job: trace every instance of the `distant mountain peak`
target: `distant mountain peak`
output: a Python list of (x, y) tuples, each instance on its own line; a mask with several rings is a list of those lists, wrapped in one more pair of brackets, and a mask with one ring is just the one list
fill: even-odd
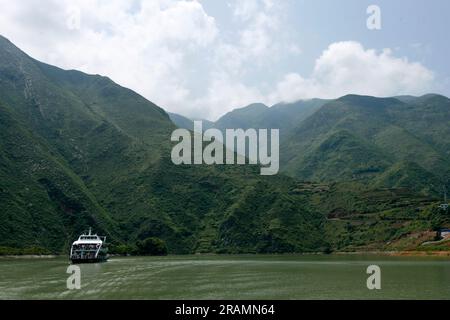
[(372, 108), (379, 108), (386, 107), (392, 105), (397, 105), (405, 103), (399, 99), (392, 97), (376, 97), (364, 95), (349, 94), (339, 98), (336, 101), (356, 106)]
[(11, 41), (7, 38), (0, 34), (0, 44), (5, 43), (12, 45), (13, 45)]
[(235, 109), (228, 113), (244, 111), (247, 111), (245, 112), (252, 111), (264, 111), (270, 108), (266, 105), (262, 103), (253, 103), (244, 107), (238, 108)]

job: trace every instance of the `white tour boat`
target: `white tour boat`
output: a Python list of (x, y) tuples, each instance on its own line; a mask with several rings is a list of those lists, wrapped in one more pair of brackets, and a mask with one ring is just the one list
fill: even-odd
[(92, 234), (89, 228), (89, 233), (80, 235), (77, 241), (73, 242), (70, 253), (70, 260), (74, 263), (90, 263), (103, 262), (107, 260), (107, 252), (106, 237), (101, 237), (96, 234)]

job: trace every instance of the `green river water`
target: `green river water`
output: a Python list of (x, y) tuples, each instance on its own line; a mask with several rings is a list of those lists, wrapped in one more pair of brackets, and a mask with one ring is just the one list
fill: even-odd
[[(238, 255), (222, 256), (215, 256), (124, 257), (113, 257), (106, 263), (81, 265), (81, 290), (68, 290), (66, 286), (68, 259), (63, 257), (48, 259), (0, 258), (0, 299), (450, 299), (450, 259), (434, 257), (395, 257), (368, 255)], [(368, 290), (366, 284), (367, 277), (366, 270), (368, 266), (374, 264), (380, 266), (382, 290)]]

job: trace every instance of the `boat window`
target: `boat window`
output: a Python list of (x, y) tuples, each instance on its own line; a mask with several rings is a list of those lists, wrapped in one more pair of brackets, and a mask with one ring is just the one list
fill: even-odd
[(81, 236), (80, 239), (83, 240), (98, 240), (98, 236)]

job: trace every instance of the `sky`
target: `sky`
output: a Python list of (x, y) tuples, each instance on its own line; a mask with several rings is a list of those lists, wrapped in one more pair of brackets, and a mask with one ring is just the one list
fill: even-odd
[[(376, 96), (419, 95), (433, 92), (450, 96), (450, 44), (447, 37), (450, 27), (450, 1), (446, 0), (211, 0), (36, 0), (18, 1), (0, 0), (0, 33), (36, 59), (66, 69), (76, 69), (87, 73), (107, 76), (119, 84), (132, 89), (168, 111), (194, 118), (214, 120), (233, 109), (257, 102), (269, 105), (313, 98), (336, 98), (348, 94), (363, 94)], [(380, 29), (369, 29), (366, 22), (374, 13), (366, 11), (373, 4), (380, 9)]]

